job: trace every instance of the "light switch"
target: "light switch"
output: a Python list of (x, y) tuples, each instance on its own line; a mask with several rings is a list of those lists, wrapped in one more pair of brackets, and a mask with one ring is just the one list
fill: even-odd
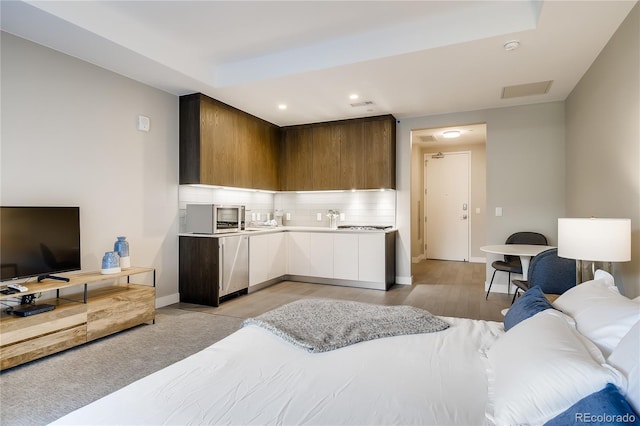
[(340, 213), (340, 216), (339, 214), (340, 221), (345, 221), (346, 218), (345, 213)]
[(322, 213), (317, 213), (316, 218), (317, 221), (322, 221)]
[(502, 216), (503, 216), (503, 212), (502, 207), (496, 207), (495, 210), (495, 216), (499, 217)]
[(257, 221), (261, 220), (261, 213), (257, 212), (259, 213), (256, 213), (256, 220), (259, 220)]
[(476, 214), (480, 214), (481, 213), (481, 209), (480, 208), (476, 208), (475, 210)]

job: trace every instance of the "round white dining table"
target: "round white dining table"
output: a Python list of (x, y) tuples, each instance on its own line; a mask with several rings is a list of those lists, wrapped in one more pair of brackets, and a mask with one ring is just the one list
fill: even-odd
[(489, 245), (480, 247), (481, 251), (489, 253), (506, 255), (519, 256), (522, 264), (523, 280), (528, 280), (528, 269), (531, 258), (542, 252), (556, 247), (555, 246), (520, 244), (499, 244), (497, 245)]

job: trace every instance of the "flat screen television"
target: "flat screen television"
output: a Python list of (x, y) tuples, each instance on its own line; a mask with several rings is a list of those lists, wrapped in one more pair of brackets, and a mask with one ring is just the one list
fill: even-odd
[(79, 207), (53, 207), (1, 206), (0, 211), (0, 281), (31, 277), (45, 278), (57, 273), (81, 270), (80, 231), (80, 218)]

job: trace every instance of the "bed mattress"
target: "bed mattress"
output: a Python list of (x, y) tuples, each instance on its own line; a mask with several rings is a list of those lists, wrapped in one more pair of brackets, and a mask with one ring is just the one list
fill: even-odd
[(502, 323), (443, 317), (452, 327), (439, 332), (382, 338), (323, 353), (309, 353), (293, 346), (265, 330), (255, 326), (247, 326), (196, 354), (148, 376), (57, 420), (54, 424), (98, 425), (225, 424), (263, 425), (270, 424), (295, 425), (396, 425), (400, 424), (435, 425), (472, 425), (485, 423), (485, 407), (487, 400), (487, 378), (481, 350), (490, 347), (504, 332)]

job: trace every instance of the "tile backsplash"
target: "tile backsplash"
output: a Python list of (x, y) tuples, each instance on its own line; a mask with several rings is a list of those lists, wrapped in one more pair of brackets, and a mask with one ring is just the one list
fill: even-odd
[[(196, 203), (209, 204), (240, 204), (246, 206), (246, 217), (247, 223), (251, 222), (253, 216), (258, 221), (258, 214), (261, 222), (274, 217), (275, 210), (281, 210), (283, 214), (283, 225), (290, 226), (329, 227), (329, 221), (326, 215), (329, 209), (336, 210), (344, 214), (344, 220), (338, 222), (338, 225), (388, 225), (395, 226), (396, 206), (396, 191), (355, 191), (333, 192), (281, 192), (277, 193), (186, 185), (180, 185), (179, 190), (179, 205), (180, 231), (183, 232), (186, 227), (186, 204)], [(321, 216), (321, 221), (316, 220), (319, 212)], [(286, 220), (286, 214), (290, 215), (291, 220)]]

